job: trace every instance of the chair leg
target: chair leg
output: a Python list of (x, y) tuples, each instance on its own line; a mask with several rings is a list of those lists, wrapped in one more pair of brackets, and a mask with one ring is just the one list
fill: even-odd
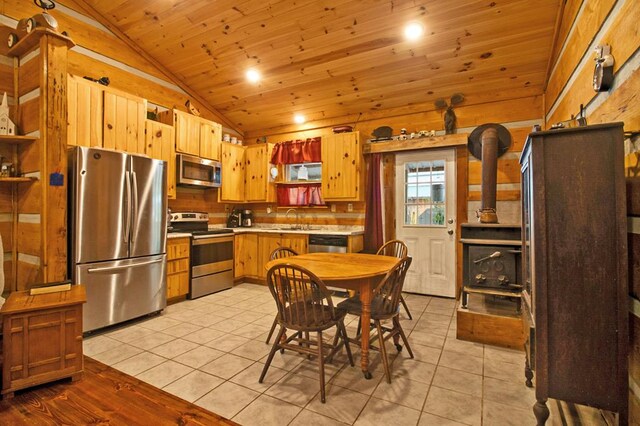
[(384, 369), (387, 381), (390, 385), (391, 381), (387, 355), (385, 344), (385, 340), (383, 335), (383, 331), (381, 326), (381, 322), (378, 320), (376, 320), (375, 323), (377, 330), (380, 350), (383, 362)]
[(400, 301), (404, 308), (408, 316), (409, 320), (412, 320), (412, 316), (408, 307), (405, 301), (403, 296), (401, 294), (400, 297)]
[(361, 317), (359, 317), (358, 322), (356, 333), (355, 339), (356, 338), (357, 340), (361, 333), (361, 329), (362, 321)]
[(277, 314), (276, 317), (275, 317), (268, 335), (265, 343), (268, 344), (276, 328), (277, 324)]
[(395, 329), (396, 327), (405, 345), (410, 356), (410, 358), (414, 358), (414, 356), (412, 350), (405, 334), (402, 328), (398, 317), (396, 315), (393, 320)]
[[(337, 348), (338, 342), (339, 344), (339, 339), (342, 335), (338, 324), (337, 326), (336, 324), (336, 330), (332, 344), (333, 348)], [(332, 349), (330, 354), (327, 358), (326, 362), (331, 363), (332, 363), (335, 349)]]
[(275, 354), (279, 347), (281, 338), (284, 334), (286, 330), (285, 326), (281, 326), (281, 328), (272, 347), (260, 377), (259, 379), (259, 383), (262, 383), (265, 376)]
[(325, 403), (326, 400), (325, 395), (325, 385), (324, 368), (323, 347), (322, 336), (322, 332), (318, 331), (317, 335), (318, 341), (318, 351), (319, 373), (320, 384), (321, 398), (321, 403)]
[(342, 337), (346, 352), (351, 366), (352, 366), (353, 368), (354, 364), (352, 353), (350, 347), (350, 343), (348, 337), (347, 338), (346, 328), (343, 322), (341, 322), (337, 325), (339, 326), (339, 330), (338, 330)]

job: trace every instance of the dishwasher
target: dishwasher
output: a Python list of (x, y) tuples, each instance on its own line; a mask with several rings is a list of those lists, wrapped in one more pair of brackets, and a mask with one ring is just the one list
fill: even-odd
[[(348, 237), (343, 235), (309, 235), (308, 253), (315, 253), (320, 252), (327, 253), (347, 253), (348, 241)], [(344, 289), (332, 287), (326, 287), (338, 296), (347, 297), (350, 295)]]
[(328, 253), (347, 253), (348, 241), (348, 237), (344, 235), (309, 235), (308, 252), (313, 253), (321, 252)]

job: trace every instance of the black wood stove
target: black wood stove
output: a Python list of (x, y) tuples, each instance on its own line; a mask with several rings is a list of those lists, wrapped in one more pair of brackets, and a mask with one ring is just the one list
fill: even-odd
[(517, 298), (517, 311), (520, 311), (520, 298), (522, 289), (521, 264), (521, 225), (490, 224), (486, 223), (468, 223), (461, 225), (461, 242), (463, 246), (463, 274), (462, 307), (467, 309), (468, 293), (474, 293), (488, 295)]

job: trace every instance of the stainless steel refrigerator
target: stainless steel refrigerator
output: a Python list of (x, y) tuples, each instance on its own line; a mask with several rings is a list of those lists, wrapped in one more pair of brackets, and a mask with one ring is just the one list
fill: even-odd
[(69, 253), (70, 269), (74, 283), (84, 284), (87, 292), (87, 302), (83, 308), (83, 331), (87, 332), (161, 310), (166, 306), (166, 228), (167, 212), (166, 189), (166, 162), (142, 156), (95, 148), (75, 147), (69, 151), (69, 175), (70, 249)]

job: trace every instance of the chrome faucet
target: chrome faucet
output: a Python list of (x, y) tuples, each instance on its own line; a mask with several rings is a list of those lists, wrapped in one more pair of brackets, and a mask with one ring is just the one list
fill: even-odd
[(287, 210), (285, 214), (285, 219), (288, 218), (289, 215), (292, 211), (295, 215), (295, 226), (291, 227), (294, 229), (299, 229), (300, 227), (299, 222), (299, 218), (297, 210), (295, 208), (291, 208)]

